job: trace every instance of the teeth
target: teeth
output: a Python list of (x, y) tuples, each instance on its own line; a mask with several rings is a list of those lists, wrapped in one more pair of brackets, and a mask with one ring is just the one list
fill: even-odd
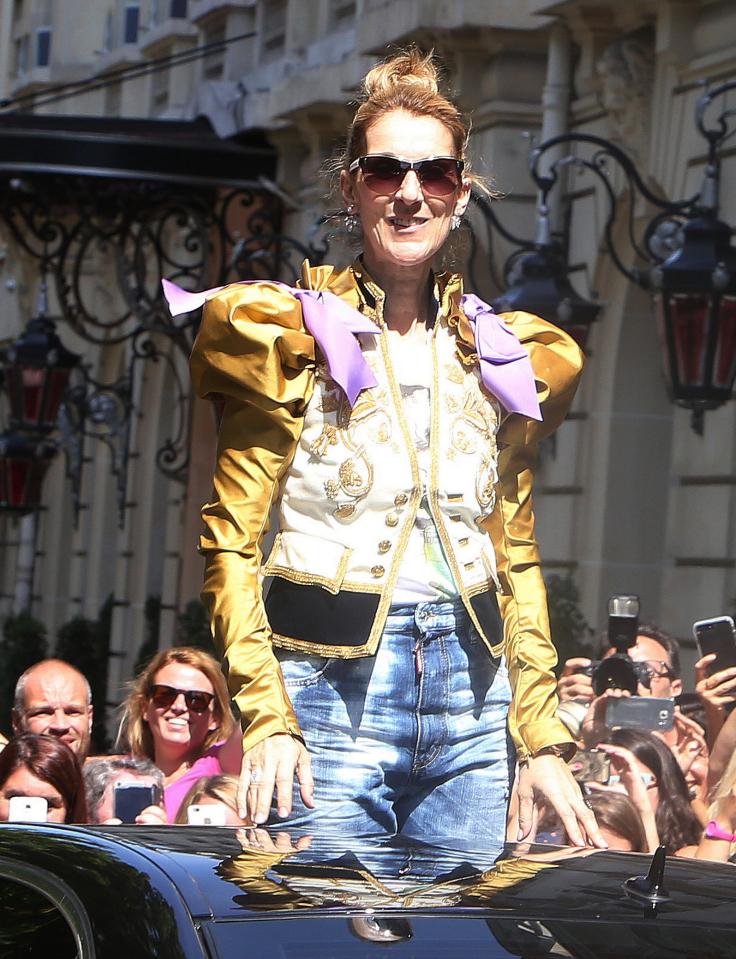
[(392, 222), (396, 225), (402, 227), (406, 227), (419, 224), (423, 224), (424, 220), (419, 218), (405, 218), (393, 217)]

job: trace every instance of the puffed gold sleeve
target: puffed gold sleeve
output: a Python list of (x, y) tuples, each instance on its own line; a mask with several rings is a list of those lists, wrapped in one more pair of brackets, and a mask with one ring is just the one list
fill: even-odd
[(229, 686), (242, 714), (245, 750), (276, 732), (301, 735), (272, 646), (270, 628), (265, 614), (259, 577), (262, 538), (267, 530), (269, 511), (293, 456), (302, 428), (304, 411), (313, 391), (315, 350), (313, 338), (305, 331), (298, 301), (287, 289), (273, 284), (233, 284), (207, 301), (190, 362), (194, 389), (201, 396), (224, 402), (218, 440), (213, 499), (201, 510), (205, 526), (199, 545), (207, 560), (202, 598), (209, 611), (215, 645), (224, 657)]
[(558, 702), (554, 672), (557, 655), (550, 636), (545, 584), (542, 576), (538, 546), (535, 538), (532, 488), (538, 441), (552, 432), (563, 420), (575, 393), (582, 369), (582, 352), (571, 338), (559, 329), (531, 314), (517, 312), (502, 316), (528, 350), (534, 371), (543, 418), (541, 423), (514, 413), (507, 417), (499, 431), (497, 506), (484, 525), (491, 536), (496, 552), (498, 574), (502, 589), (499, 602), (504, 624), (504, 644), (513, 698), (509, 716), (509, 728), (521, 760), (547, 746), (571, 743), (570, 733), (556, 715)]

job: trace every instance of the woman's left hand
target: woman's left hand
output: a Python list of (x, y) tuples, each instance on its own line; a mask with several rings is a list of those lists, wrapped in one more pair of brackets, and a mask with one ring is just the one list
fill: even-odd
[(556, 811), (564, 826), (571, 843), (576, 846), (592, 845), (598, 848), (608, 848), (599, 829), (593, 812), (586, 804), (580, 788), (562, 757), (544, 754), (530, 759), (519, 768), (519, 842), (531, 832), (535, 797), (541, 795)]

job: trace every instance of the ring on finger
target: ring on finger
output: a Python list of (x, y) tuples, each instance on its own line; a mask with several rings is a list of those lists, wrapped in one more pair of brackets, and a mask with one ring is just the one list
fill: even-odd
[(263, 770), (259, 768), (254, 768), (250, 770), (250, 785), (257, 785), (263, 782)]

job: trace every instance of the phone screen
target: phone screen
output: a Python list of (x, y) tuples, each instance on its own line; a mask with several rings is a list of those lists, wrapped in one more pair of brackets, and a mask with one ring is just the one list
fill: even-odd
[(46, 799), (42, 797), (26, 796), (12, 796), (8, 801), (8, 822), (46, 822), (48, 813), (48, 803)]
[(736, 636), (734, 632), (734, 623), (733, 618), (726, 616), (694, 622), (693, 631), (701, 656), (715, 653), (716, 659), (709, 667), (709, 673), (713, 673), (731, 666), (736, 666)]
[(600, 750), (579, 750), (569, 764), (570, 769), (576, 781), (583, 783), (591, 782), (608, 783), (610, 775), (610, 757)]
[(160, 791), (153, 785), (126, 782), (114, 784), (114, 817), (125, 823), (134, 823), (137, 816), (148, 806), (157, 804), (160, 800)]

